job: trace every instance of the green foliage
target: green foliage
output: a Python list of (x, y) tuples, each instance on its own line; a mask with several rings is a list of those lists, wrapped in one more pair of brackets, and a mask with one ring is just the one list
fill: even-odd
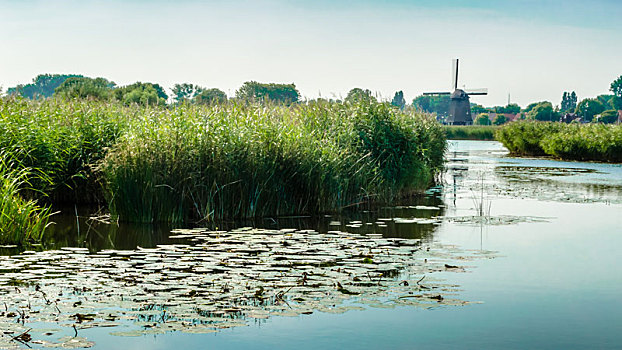
[(491, 122), (489, 118), (489, 115), (485, 113), (482, 113), (475, 118), (474, 123), (476, 125), (491, 125)]
[(252, 102), (270, 102), (279, 104), (290, 105), (299, 101), (300, 94), (293, 83), (291, 84), (261, 83), (254, 81), (250, 81), (244, 83), (236, 93), (236, 98), (241, 101)]
[(494, 108), (495, 113), (510, 114), (515, 114), (520, 113), (521, 109), (519, 105), (517, 104), (508, 104), (507, 106), (503, 107), (499, 106)]
[(431, 113), (435, 113), (440, 116), (448, 116), (449, 114), (450, 96), (448, 95), (430, 96), (432, 95), (421, 95), (416, 97), (413, 101), (413, 106), (418, 107), (425, 112)]
[(527, 114), (527, 118), (532, 120), (543, 121), (557, 121), (560, 119), (560, 115), (553, 108), (552, 104), (548, 101), (544, 101), (537, 104), (531, 108)]
[(617, 110), (622, 110), (622, 98), (617, 96), (614, 96), (609, 99), (608, 104), (612, 109)]
[(444, 129), (447, 139), (456, 140), (495, 140), (494, 134), (497, 129), (497, 126), (465, 126), (445, 125)]
[(471, 103), (471, 114), (473, 115), (477, 115), (490, 112), (490, 109), (484, 107), (478, 104)]
[(24, 168), (20, 169), (19, 166), (11, 162), (9, 155), (4, 152), (0, 152), (0, 244), (16, 244), (23, 245), (32, 242), (40, 241), (48, 224), (51, 213), (50, 208), (37, 206), (36, 202), (23, 199), (19, 193), (22, 188), (28, 185), (27, 181), (30, 175), (29, 170)]
[(215, 104), (221, 104), (227, 102), (227, 96), (224, 91), (216, 88), (209, 89), (205, 89), (194, 98), (195, 103), (210, 105)]
[(168, 98), (162, 87), (158, 84), (135, 82), (137, 83), (115, 89), (114, 92), (115, 99), (126, 105), (137, 104), (145, 106), (154, 105), (165, 105)]
[(399, 91), (397, 92), (396, 92), (391, 103), (393, 105), (403, 110), (406, 104), (406, 100), (405, 102), (403, 91)]
[(343, 102), (349, 103), (370, 102), (377, 102), (377, 99), (373, 95), (371, 91), (367, 89), (364, 90), (360, 88), (352, 88), (348, 93)]
[(506, 123), (507, 122), (507, 118), (502, 114), (497, 114), (494, 119), (492, 123), (495, 125), (501, 125)]
[(509, 123), (499, 128), (495, 134), (495, 138), (504, 144), (513, 155), (529, 155), (540, 156), (546, 154), (542, 148), (540, 142), (545, 136), (559, 131), (564, 126), (560, 123), (544, 122), (532, 121), (520, 121)]
[(7, 95), (18, 95), (23, 97), (32, 99), (37, 98), (47, 98), (52, 96), (56, 88), (62, 84), (66, 79), (74, 77), (83, 77), (82, 75), (68, 74), (41, 74), (34, 78), (32, 83), (25, 85), (21, 84), (7, 90)]
[(575, 91), (570, 92), (572, 93), (566, 92), (564, 92), (562, 97), (561, 106), (561, 112), (564, 113), (572, 112), (576, 109), (577, 101), (577, 97)]
[(116, 84), (104, 78), (72, 77), (67, 79), (59, 86), (55, 90), (54, 96), (69, 99), (88, 99), (104, 101), (112, 99), (112, 91)]
[(588, 160), (608, 162), (622, 162), (622, 125), (548, 123), (532, 121), (528, 122), (516, 122), (507, 124), (499, 129), (496, 134), (496, 138), (508, 148), (512, 154), (519, 155), (536, 156), (547, 155), (563, 159), (574, 160)]
[(127, 129), (128, 122), (136, 113), (136, 109), (124, 109), (123, 106), (75, 100), (66, 102), (59, 100), (45, 100), (39, 101), (8, 99), (0, 99), (0, 149), (7, 153), (24, 168), (30, 168), (39, 173), (45, 174), (46, 178), (36, 176), (29, 180), (33, 191), (29, 191), (28, 196), (58, 203), (93, 203), (104, 199), (97, 179), (91, 166), (102, 159), (106, 151), (116, 140), (123, 130)]
[(204, 89), (197, 85), (186, 83), (180, 84), (175, 84), (172, 90), (174, 100), (175, 100), (177, 104), (189, 101), (193, 99), (203, 91)]
[(442, 167), (445, 139), (439, 123), (424, 116), (400, 111), (387, 104), (370, 103), (342, 104), (317, 102), (293, 107), (232, 104), (211, 107), (185, 105), (172, 110), (161, 110), (142, 114), (130, 130), (113, 148), (103, 162), (102, 169), (109, 193), (111, 210), (122, 220), (148, 222), (160, 221), (179, 222), (220, 218), (274, 216), (332, 211), (367, 200), (387, 201), (406, 193), (423, 189)]
[(577, 106), (575, 113), (580, 116), (587, 121), (592, 121), (593, 117), (598, 114), (604, 111), (605, 107), (602, 102), (597, 99), (589, 99), (589, 98), (581, 101)]
[(622, 75), (615, 80), (611, 83), (610, 87), (610, 91), (612, 91), (615, 96), (622, 98)]
[(604, 111), (593, 120), (594, 121), (600, 123), (611, 124), (617, 122), (618, 116), (618, 112), (615, 110), (608, 110)]

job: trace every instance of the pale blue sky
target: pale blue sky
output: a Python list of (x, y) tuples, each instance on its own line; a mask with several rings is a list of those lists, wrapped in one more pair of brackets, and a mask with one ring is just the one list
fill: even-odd
[(304, 97), (343, 96), (353, 87), (367, 88), (389, 99), (398, 90), (403, 90), (408, 101), (424, 91), (448, 89), (451, 83), (451, 58), (461, 58), (459, 85), (471, 88), (488, 87), (490, 96), (476, 96), (471, 100), (488, 106), (506, 104), (509, 92), (513, 101), (523, 106), (534, 101), (549, 100), (558, 105), (564, 90), (575, 90), (581, 99), (608, 92), (610, 82), (622, 74), (622, 2), (611, 0), (574, 1), (540, 0), (493, 1), (489, 0), (417, 1), (295, 1), (274, 0), (270, 1), (178, 1), (0, 0), (0, 83), (4, 88), (28, 82), (39, 73), (78, 73), (90, 76), (103, 76), (121, 85), (139, 81), (157, 82), (166, 87), (183, 81), (210, 87), (219, 87), (230, 95), (245, 81), (295, 83)]

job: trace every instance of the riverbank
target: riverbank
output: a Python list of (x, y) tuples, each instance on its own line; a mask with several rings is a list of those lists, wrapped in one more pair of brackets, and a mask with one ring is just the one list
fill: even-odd
[(622, 163), (622, 125), (590, 124), (569, 124), (550, 122), (520, 121), (506, 124), (496, 132), (495, 137), (509, 150), (512, 155), (523, 156), (550, 156), (558, 159), (567, 160), (592, 161), (615, 163)]
[(471, 125), (467, 126), (449, 125), (445, 125), (443, 129), (446, 135), (447, 139), (452, 140), (471, 140), (490, 141), (495, 140), (494, 136), (495, 132), (500, 127), (496, 126), (489, 126)]

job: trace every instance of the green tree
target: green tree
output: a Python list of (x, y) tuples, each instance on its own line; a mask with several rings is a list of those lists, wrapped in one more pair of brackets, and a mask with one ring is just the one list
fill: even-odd
[(561, 112), (565, 113), (572, 112), (576, 109), (577, 101), (577, 97), (575, 91), (570, 92), (564, 92), (562, 97), (561, 106)]
[(523, 111), (525, 113), (529, 113), (533, 108), (542, 103), (546, 102), (547, 101), (544, 101), (540, 102), (535, 102), (528, 105)]
[(614, 95), (608, 102), (608, 105), (611, 106), (612, 109), (617, 110), (622, 110), (622, 98)]
[(46, 98), (51, 97), (54, 93), (56, 88), (62, 84), (66, 79), (74, 77), (83, 77), (82, 75), (72, 74), (40, 74), (34, 78), (32, 83), (25, 85), (21, 84), (7, 90), (7, 95), (18, 95), (23, 97), (32, 99), (39, 98)]
[(250, 81), (244, 83), (236, 92), (236, 98), (243, 101), (258, 102), (270, 101), (287, 105), (298, 102), (300, 97), (300, 95), (294, 84), (261, 83), (254, 81)]
[(209, 89), (205, 89), (194, 98), (194, 102), (201, 104), (213, 105), (214, 104), (221, 104), (227, 102), (227, 96), (224, 91), (216, 88)]
[(108, 100), (113, 96), (113, 89), (116, 85), (115, 83), (104, 78), (74, 77), (70, 77), (55, 89), (54, 96), (65, 98), (78, 98), (85, 99)]
[(616, 122), (618, 118), (618, 112), (615, 110), (605, 110), (594, 118), (594, 121), (600, 123), (611, 124)]
[(610, 88), (610, 92), (611, 90), (614, 94), (615, 95), (621, 98), (622, 98), (622, 75), (615, 80), (611, 83)]
[(582, 117), (585, 121), (592, 121), (593, 117), (598, 114), (604, 111), (605, 109), (604, 105), (597, 99), (589, 99), (589, 98), (581, 101), (577, 106), (575, 113)]
[(521, 110), (520, 106), (517, 104), (507, 104), (509, 105), (503, 107), (501, 106), (494, 107), (494, 109), (495, 113), (512, 114), (516, 114), (520, 112)]
[(366, 89), (364, 90), (360, 88), (352, 88), (348, 93), (345, 99), (344, 98), (344, 102), (351, 102), (349, 103), (360, 101), (371, 101), (375, 102), (377, 101), (370, 90)]
[(399, 91), (397, 92), (396, 92), (392, 101), (391, 104), (401, 109), (402, 109), (405, 107), (406, 103), (406, 100), (405, 102), (403, 91)]
[(148, 105), (165, 105), (168, 98), (162, 87), (158, 84), (136, 82), (136, 83), (116, 89), (113, 91), (115, 99), (127, 105), (133, 104)]
[(450, 95), (421, 95), (416, 97), (413, 101), (413, 106), (418, 107), (425, 112), (431, 113), (435, 113), (440, 116), (445, 116), (449, 115)]
[(476, 125), (491, 125), (491, 122), (489, 118), (489, 115), (485, 113), (481, 113), (483, 114), (480, 114), (475, 118), (474, 123)]
[(492, 123), (495, 125), (501, 125), (506, 123), (507, 122), (507, 118), (502, 114), (497, 114), (494, 119)]
[(529, 119), (541, 121), (558, 121), (560, 116), (554, 109), (551, 102), (545, 101), (538, 103), (530, 109), (527, 114), (527, 118)]
[(189, 101), (195, 98), (199, 94), (203, 91), (203, 88), (197, 85), (186, 83), (180, 84), (175, 84), (173, 88), (172, 87), (173, 98), (177, 103), (181, 103), (185, 101)]
[(473, 115), (477, 115), (482, 113), (486, 113), (490, 112), (490, 110), (478, 104), (472, 103), (471, 104), (471, 114)]

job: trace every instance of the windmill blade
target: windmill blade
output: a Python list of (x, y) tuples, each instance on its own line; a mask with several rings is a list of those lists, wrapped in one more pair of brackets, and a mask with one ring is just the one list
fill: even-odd
[(467, 89), (463, 90), (469, 95), (487, 95), (488, 93), (488, 89), (486, 88), (482, 88), (478, 89)]
[(450, 92), (424, 92), (423, 95), (449, 95), (452, 93)]
[(458, 85), (458, 60), (457, 58), (452, 60), (452, 88), (453, 90), (457, 89)]

